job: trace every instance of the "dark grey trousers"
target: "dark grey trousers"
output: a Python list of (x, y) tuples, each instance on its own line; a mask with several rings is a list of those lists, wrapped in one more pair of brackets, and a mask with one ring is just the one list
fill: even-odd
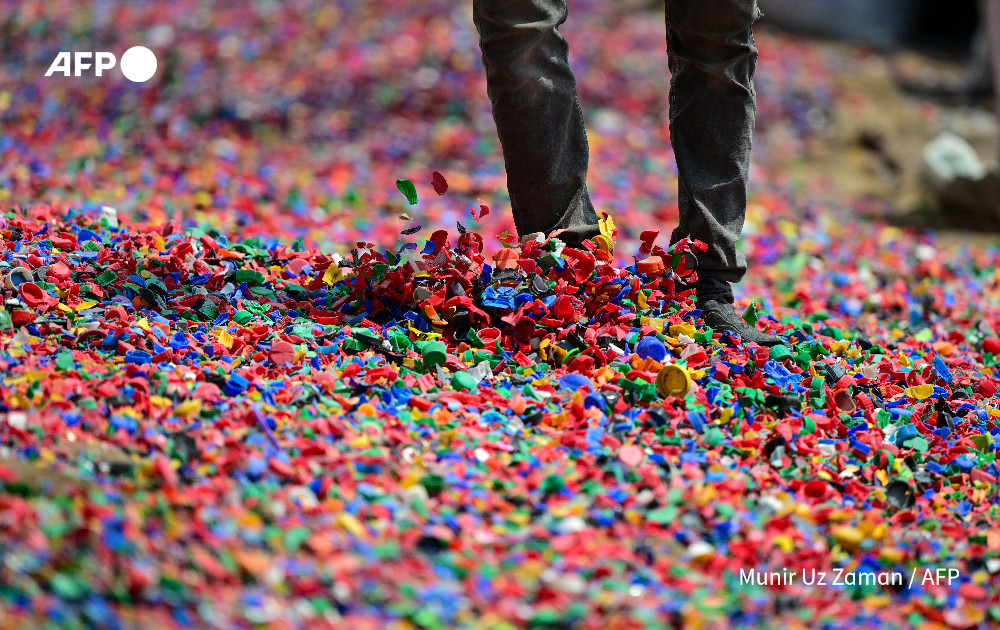
[[(667, 53), (671, 78), (669, 109), (671, 138), (679, 173), (679, 224), (671, 235), (672, 242), (686, 236), (708, 243), (708, 252), (698, 255), (698, 298), (719, 297), (732, 301), (731, 283), (739, 282), (746, 272), (746, 261), (736, 248), (746, 215), (746, 189), (756, 105), (752, 80), (758, 56), (750, 27), (759, 16), (756, 0), (665, 0)], [(568, 62), (568, 45), (557, 29), (567, 19), (567, 0), (474, 0), (474, 20), (479, 34), (493, 114), (504, 156), (515, 224), (520, 235), (568, 228), (564, 240), (574, 244), (597, 234), (597, 217), (586, 188), (589, 150), (575, 79)]]

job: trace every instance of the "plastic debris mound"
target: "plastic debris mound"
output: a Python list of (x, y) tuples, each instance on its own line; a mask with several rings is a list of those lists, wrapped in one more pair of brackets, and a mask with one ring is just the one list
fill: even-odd
[[(163, 626), (197, 621), (379, 624), (394, 619), (422, 628), (471, 624), (602, 627), (611, 617), (642, 626), (690, 622), (719, 626), (762, 619), (826, 619), (831, 626), (860, 618), (859, 601), (884, 599), (883, 623), (940, 618), (969, 626), (994, 614), (989, 585), (997, 569), (994, 442), (998, 414), (993, 362), (1000, 340), (974, 329), (863, 337), (827, 312), (805, 308), (780, 320), (751, 302), (743, 318), (788, 340), (789, 347), (762, 348), (706, 328), (678, 280), (689, 278), (700, 243), (658, 247), (655, 231), (644, 232), (634, 264), (619, 268), (610, 261), (616, 228), (606, 217), (601, 236), (580, 249), (566, 248), (555, 238), (514, 242), (487, 256), (475, 231), (435, 232), (425, 241), (382, 252), (361, 241), (343, 258), (279, 244), (120, 223), (112, 210), (55, 216), (41, 206), (3, 215), (2, 386), (0, 536), (4, 551), (2, 607), (14, 619), (123, 623), (141, 613)], [(844, 584), (763, 586), (748, 582), (742, 571), (845, 574)], [(925, 578), (926, 568), (954, 568), (959, 579)], [(911, 323), (948, 303), (929, 299)], [(897, 573), (907, 578), (904, 587), (884, 583)]]

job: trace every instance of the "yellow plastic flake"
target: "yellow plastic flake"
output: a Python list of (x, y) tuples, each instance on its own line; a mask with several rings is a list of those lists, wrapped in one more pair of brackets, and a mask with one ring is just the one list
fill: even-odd
[(192, 400), (188, 400), (178, 405), (175, 409), (174, 414), (177, 416), (191, 416), (201, 411), (201, 401), (194, 399)]
[(522, 512), (512, 512), (507, 515), (507, 520), (512, 523), (518, 525), (522, 526), (527, 525), (530, 521), (530, 515), (526, 513)]
[(142, 415), (136, 410), (128, 407), (124, 407), (119, 409), (116, 413), (119, 415), (123, 415), (130, 418), (138, 420), (143, 419)]
[(513, 243), (508, 243), (507, 241), (510, 236), (510, 230), (504, 230), (499, 236), (501, 241), (501, 245), (507, 249), (513, 249), (516, 245), (516, 241)]
[(72, 308), (60, 302), (60, 303), (57, 304), (57, 307), (60, 311), (69, 313), (70, 312), (74, 312)]
[(640, 317), (640, 323), (644, 326), (648, 325), (653, 327), (657, 332), (663, 332), (665, 323), (664, 319), (660, 318)]
[(905, 554), (900, 549), (893, 547), (885, 547), (880, 550), (879, 557), (882, 561), (891, 564), (897, 564), (903, 561)]
[(669, 332), (672, 337), (678, 337), (681, 333), (692, 339), (695, 337), (696, 331), (695, 327), (689, 324), (675, 324), (670, 326)]
[(875, 540), (880, 540), (884, 538), (888, 533), (888, 523), (883, 522), (876, 525), (872, 530), (869, 535), (869, 537)]
[(563, 364), (565, 359), (569, 352), (564, 348), (560, 346), (556, 345), (557, 346), (552, 346), (552, 350), (556, 359), (557, 359), (560, 365)]
[(407, 489), (416, 486), (419, 481), (420, 477), (416, 469), (412, 469), (411, 472), (407, 473), (400, 481), (400, 486), (405, 489)]
[(915, 398), (919, 400), (925, 400), (933, 394), (933, 385), (927, 384), (908, 387), (904, 392), (908, 397)]
[(371, 447), (371, 440), (366, 436), (359, 436), (352, 439), (348, 441), (348, 445), (353, 448), (358, 449), (366, 449)]
[(244, 513), (236, 519), (240, 527), (247, 529), (258, 529), (262, 527), (263, 523), (261, 519), (257, 514), (251, 513)]
[[(37, 382), (45, 380), (50, 377), (44, 371), (38, 370), (28, 370), (24, 374), (28, 381), (29, 382)], [(33, 337), (30, 342), (34, 343), (35, 339)]]
[(540, 356), (543, 360), (547, 360), (548, 348), (551, 344), (551, 340), (549, 338), (545, 338), (540, 342), (538, 350)]
[(840, 526), (833, 531), (833, 535), (838, 544), (845, 549), (850, 550), (856, 549), (864, 539), (864, 535), (859, 529), (848, 526)]
[(599, 225), (600, 233), (606, 237), (613, 240), (613, 234), (615, 227), (613, 219), (609, 214), (606, 217), (599, 220)]
[(335, 264), (331, 264), (326, 270), (323, 277), (324, 284), (328, 285), (332, 285), (342, 280), (343, 278), (343, 273), (339, 266)]
[(169, 540), (176, 539), (179, 532), (179, 520), (176, 514), (173, 510), (168, 509), (163, 514), (162, 520), (165, 537)]
[(152, 406), (159, 407), (163, 407), (170, 406), (172, 403), (170, 399), (163, 397), (154, 395), (150, 397), (150, 402)]
[(76, 307), (77, 311), (90, 309), (100, 303), (93, 301), (81, 301)]
[(358, 519), (348, 512), (341, 512), (337, 517), (337, 523), (344, 529), (356, 537), (360, 538), (364, 537), (366, 533), (364, 527)]
[(786, 239), (794, 240), (798, 233), (798, 225), (790, 221), (784, 220), (778, 222), (778, 230), (784, 235)]
[(640, 309), (647, 309), (649, 305), (648, 304), (647, 297), (643, 291), (639, 291), (637, 295), (637, 302)]
[(218, 335), (218, 339), (219, 343), (226, 347), (227, 349), (231, 348), (234, 342), (234, 337), (225, 330), (220, 330)]

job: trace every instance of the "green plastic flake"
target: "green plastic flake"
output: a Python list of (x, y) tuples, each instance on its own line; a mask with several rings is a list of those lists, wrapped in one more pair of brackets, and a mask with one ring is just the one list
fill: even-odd
[(110, 270), (106, 270), (96, 277), (95, 279), (97, 283), (103, 286), (107, 286), (116, 280), (117, 276), (114, 272)]
[(245, 282), (248, 286), (259, 286), (265, 282), (265, 276), (259, 271), (247, 269), (242, 269), (235, 272), (235, 281), (237, 284)]
[(654, 523), (663, 524), (667, 524), (673, 522), (677, 515), (677, 508), (671, 504), (651, 511), (646, 514), (647, 520)]
[(416, 205), (418, 201), (417, 193), (414, 185), (411, 180), (403, 179), (396, 180), (397, 189), (406, 196), (407, 200), (410, 205)]
[(58, 369), (66, 371), (73, 368), (74, 364), (72, 352), (68, 350), (62, 350), (57, 354), (55, 363)]

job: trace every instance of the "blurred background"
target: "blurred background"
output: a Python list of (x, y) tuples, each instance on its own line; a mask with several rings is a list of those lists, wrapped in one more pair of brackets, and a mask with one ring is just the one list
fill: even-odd
[[(511, 229), (502, 160), (490, 112), (469, 2), (446, 0), (362, 2), (351, 0), (121, 2), (109, 0), (69, 3), (0, 1), (0, 204), (46, 203), (55, 207), (111, 205), (137, 220), (174, 221), (222, 232), (279, 235), (333, 250), (360, 237), (386, 247), (396, 243), (407, 212), (425, 227), (422, 235), (460, 222), (490, 237)], [(753, 202), (768, 211), (751, 211), (748, 233), (760, 232), (773, 215), (839, 207), (858, 215), (925, 227), (980, 229), (1000, 226), (1000, 212), (983, 201), (998, 150), (983, 7), (972, 0), (760, 0), (766, 17), (757, 30), (759, 114), (752, 179)], [(592, 139), (591, 187), (596, 205), (616, 218), (626, 241), (653, 223), (668, 233), (676, 219), (676, 181), (667, 125), (667, 76), (662, 2), (644, 0), (573, 0), (565, 28)], [(115, 71), (105, 77), (43, 77), (58, 51), (79, 50), (122, 52), (134, 44), (154, 50), (160, 67), (151, 81), (134, 85)], [(398, 178), (413, 179), (421, 201), (411, 208), (394, 187)], [(439, 198), (429, 184), (436, 169), (450, 182), (449, 194)], [(478, 226), (468, 210), (479, 198), (494, 209)]]

